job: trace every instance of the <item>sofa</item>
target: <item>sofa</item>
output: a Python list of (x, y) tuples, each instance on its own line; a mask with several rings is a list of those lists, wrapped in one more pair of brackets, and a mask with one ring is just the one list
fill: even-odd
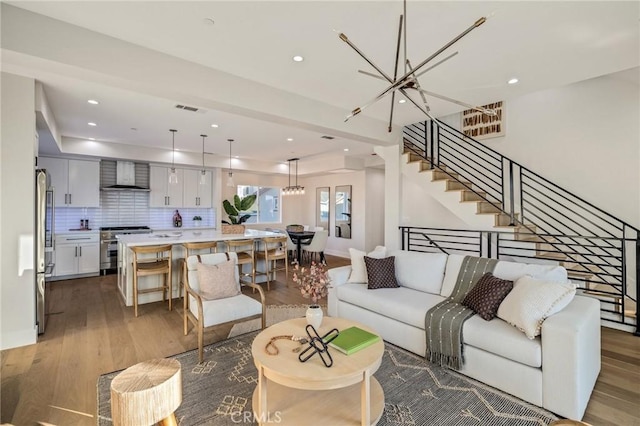
[[(564, 417), (577, 420), (582, 418), (600, 370), (600, 308), (597, 300), (576, 295), (565, 308), (542, 321), (540, 336), (530, 339), (520, 330), (499, 318), (486, 321), (476, 314), (466, 321), (462, 327), (464, 363), (459, 372)], [(425, 328), (425, 314), (429, 309), (449, 296), (454, 287), (464, 256), (455, 254), (414, 252), (397, 250), (386, 254), (395, 257), (395, 276), (400, 287), (369, 290), (366, 283), (350, 282), (351, 266), (329, 269), (331, 284), (328, 296), (328, 314), (357, 321), (376, 330), (384, 340), (424, 357), (426, 349)], [(529, 264), (499, 260), (493, 272), (496, 277), (508, 280), (516, 280), (524, 275), (547, 279), (568, 281), (566, 270), (558, 265)]]

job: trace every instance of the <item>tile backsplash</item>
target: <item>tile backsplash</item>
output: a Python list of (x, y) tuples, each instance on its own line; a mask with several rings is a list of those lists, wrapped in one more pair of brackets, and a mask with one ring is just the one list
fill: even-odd
[[(101, 208), (80, 208), (68, 207), (55, 209), (56, 219), (56, 232), (60, 233), (80, 228), (80, 219), (88, 219), (90, 228), (98, 231), (100, 227), (113, 226), (148, 226), (152, 229), (167, 229), (173, 227), (173, 215), (176, 209), (149, 207), (149, 192), (113, 191), (103, 191), (100, 198)], [(178, 208), (183, 220), (183, 227), (187, 228), (194, 227), (192, 218), (197, 215), (202, 217), (201, 227), (216, 227), (216, 208)]]

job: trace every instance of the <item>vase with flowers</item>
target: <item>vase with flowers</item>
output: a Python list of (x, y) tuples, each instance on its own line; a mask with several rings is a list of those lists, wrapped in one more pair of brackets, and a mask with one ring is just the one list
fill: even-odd
[(321, 307), (317, 304), (320, 299), (327, 296), (330, 280), (325, 265), (320, 263), (312, 262), (309, 268), (301, 267), (297, 264), (294, 266), (293, 280), (300, 290), (303, 297), (311, 299), (312, 303), (307, 310), (306, 315), (307, 323), (313, 325), (317, 330), (320, 326), (323, 318), (323, 312)]

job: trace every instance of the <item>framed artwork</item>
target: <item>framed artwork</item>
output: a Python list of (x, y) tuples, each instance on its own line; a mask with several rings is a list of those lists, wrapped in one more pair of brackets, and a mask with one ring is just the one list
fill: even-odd
[(477, 139), (484, 139), (493, 138), (505, 135), (505, 109), (503, 100), (486, 105), (481, 108), (496, 110), (496, 116), (489, 116), (478, 111), (470, 109), (462, 112), (462, 132), (467, 136)]

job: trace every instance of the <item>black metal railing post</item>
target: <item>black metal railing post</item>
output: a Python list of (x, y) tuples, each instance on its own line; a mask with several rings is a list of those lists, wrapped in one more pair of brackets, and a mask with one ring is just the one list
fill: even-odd
[[(430, 159), (429, 157), (430, 163), (429, 167), (432, 171), (434, 168), (434, 124), (433, 120), (430, 120), (430, 133), (431, 137), (430, 154)], [(425, 132), (425, 136), (426, 138), (426, 134)]]
[[(640, 275), (640, 236), (636, 232), (635, 249), (635, 275), (636, 301), (636, 329), (633, 335), (640, 336), (640, 299), (637, 297), (640, 293), (640, 282), (637, 280)], [(623, 294), (623, 302), (626, 295), (627, 294)], [(625, 315), (624, 308), (622, 314)]]
[(515, 226), (515, 210), (514, 189), (513, 162), (507, 158), (509, 165), (509, 185), (510, 207), (510, 226)]
[[(437, 145), (438, 150), (437, 151), (438, 155), (437, 153), (438, 159), (437, 157), (436, 163), (439, 167), (440, 166), (439, 155), (440, 134), (440, 127), (437, 123), (436, 126), (436, 137), (434, 141)], [(436, 160), (433, 157), (433, 151), (432, 154), (432, 160)]]

